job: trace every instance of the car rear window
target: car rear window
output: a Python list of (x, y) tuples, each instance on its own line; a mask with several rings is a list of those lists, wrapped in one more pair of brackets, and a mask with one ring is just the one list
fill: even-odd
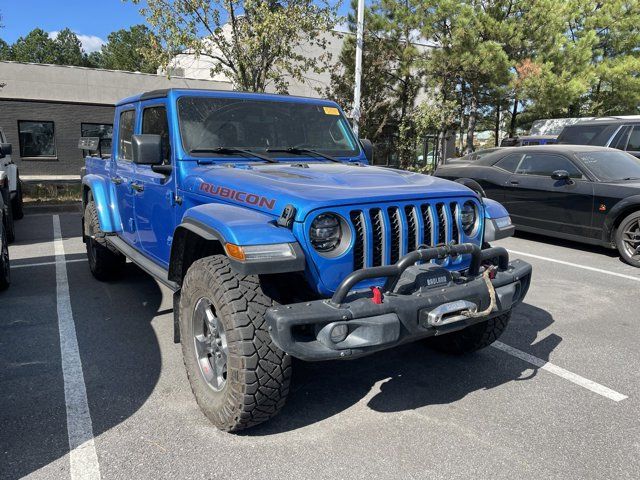
[(611, 126), (607, 124), (595, 125), (577, 125), (568, 126), (564, 129), (558, 138), (558, 143), (565, 144), (588, 145), (599, 145), (604, 146), (608, 140), (603, 133)]
[(612, 181), (630, 179), (640, 179), (640, 160), (630, 154), (620, 151), (598, 151), (594, 152), (579, 152), (575, 154), (583, 163), (596, 177), (602, 181)]

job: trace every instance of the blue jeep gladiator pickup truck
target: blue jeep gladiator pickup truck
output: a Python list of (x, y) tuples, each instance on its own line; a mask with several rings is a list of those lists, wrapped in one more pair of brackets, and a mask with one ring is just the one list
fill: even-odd
[[(489, 241), (514, 233), (505, 209), (459, 183), (410, 172), (370, 166), (371, 142), (356, 139), (341, 109), (332, 101), (275, 95), (174, 89), (150, 92), (122, 100), (116, 107), (112, 156), (87, 156), (83, 185), (83, 235), (93, 276), (101, 280), (115, 278), (127, 257), (174, 292), (174, 335), (181, 343), (187, 374), (198, 404), (209, 419), (221, 430), (234, 431), (261, 423), (277, 413), (286, 400), (291, 374), (291, 357), (308, 360), (352, 359), (414, 340), (424, 340), (443, 352), (462, 353), (486, 347), (506, 329), (513, 307), (523, 300), (530, 284), (531, 266), (519, 260), (510, 262), (506, 249), (488, 246)], [(99, 152), (98, 138), (82, 138), (79, 147)]]

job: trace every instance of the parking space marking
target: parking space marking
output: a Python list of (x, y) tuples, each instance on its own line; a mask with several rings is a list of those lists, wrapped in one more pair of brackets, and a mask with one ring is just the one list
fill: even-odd
[(56, 279), (57, 310), (65, 397), (67, 422), (67, 429), (70, 452), (70, 475), (72, 480), (81, 479), (101, 479), (97, 455), (95, 448), (92, 423), (88, 403), (81, 360), (71, 306), (69, 287), (59, 215), (53, 215), (53, 224)]
[(610, 275), (634, 281), (640, 282), (640, 276), (636, 277), (636, 276), (629, 275), (611, 271), (588, 266), (573, 263), (537, 255), (508, 249), (509, 252), (515, 254), (551, 262), (591, 271)]
[(616, 402), (619, 402), (629, 397), (602, 385), (566, 370), (553, 364), (515, 348), (498, 341), (492, 344), (493, 347), (551, 373), (600, 395), (610, 399)]
[[(14, 265), (14, 264), (11, 265), (11, 269), (22, 268), (45, 266), (56, 265), (57, 261), (53, 261), (51, 262), (45, 262), (25, 264)], [(86, 257), (81, 259), (74, 259), (64, 260), (65, 263), (86, 262), (87, 261)]]

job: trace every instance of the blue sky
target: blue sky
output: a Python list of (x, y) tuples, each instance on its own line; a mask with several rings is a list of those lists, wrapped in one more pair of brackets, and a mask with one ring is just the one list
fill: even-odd
[[(143, 18), (139, 13), (140, 6), (118, 0), (0, 0), (0, 9), (3, 19), (4, 28), (0, 30), (0, 37), (9, 43), (13, 43), (18, 38), (27, 34), (33, 29), (38, 27), (48, 32), (56, 32), (66, 27), (71, 28), (78, 36), (82, 42), (85, 51), (98, 50), (110, 32), (144, 22)], [(348, 12), (350, 0), (344, 0), (341, 9), (341, 15)]]

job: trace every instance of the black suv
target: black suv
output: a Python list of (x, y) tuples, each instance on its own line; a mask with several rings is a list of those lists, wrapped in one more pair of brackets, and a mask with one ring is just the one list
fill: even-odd
[(609, 118), (586, 121), (582, 121), (571, 125), (566, 126), (558, 137), (558, 144), (590, 145), (603, 146), (624, 150), (637, 157), (640, 157), (640, 116), (632, 119), (618, 118)]

